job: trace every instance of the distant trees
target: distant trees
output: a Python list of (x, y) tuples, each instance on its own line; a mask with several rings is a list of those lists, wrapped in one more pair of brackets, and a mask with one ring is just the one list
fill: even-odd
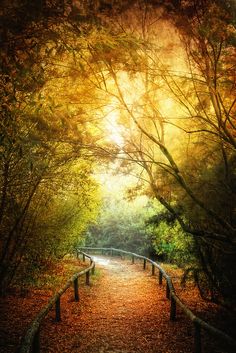
[(149, 230), (146, 223), (149, 217), (153, 214), (154, 210), (151, 204), (147, 205), (147, 198), (145, 201), (142, 197), (138, 197), (133, 200), (128, 200), (122, 197), (122, 195), (112, 195), (106, 196), (97, 221), (89, 227), (86, 236), (86, 246), (109, 247), (114, 247), (120, 249), (126, 249), (130, 251), (148, 255), (153, 252), (152, 241), (152, 234)]

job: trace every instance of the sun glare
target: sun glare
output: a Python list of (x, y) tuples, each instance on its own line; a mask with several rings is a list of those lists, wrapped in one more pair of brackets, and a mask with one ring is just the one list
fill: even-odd
[(114, 143), (119, 147), (121, 148), (124, 144), (124, 139), (122, 135), (122, 130), (123, 130), (122, 126), (118, 124), (119, 112), (119, 111), (114, 108), (111, 107), (111, 109), (107, 115), (106, 118), (106, 127), (108, 135), (108, 140)]

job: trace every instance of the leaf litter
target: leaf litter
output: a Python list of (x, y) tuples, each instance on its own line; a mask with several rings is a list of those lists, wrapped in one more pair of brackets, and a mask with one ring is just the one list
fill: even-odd
[[(188, 353), (193, 352), (193, 325), (178, 308), (175, 322), (169, 320), (170, 303), (165, 294), (165, 281), (161, 287), (157, 280), (157, 276), (152, 276), (150, 267), (144, 272), (141, 262), (133, 265), (128, 260), (114, 258), (109, 261), (102, 257), (97, 257), (97, 274), (91, 278), (91, 286), (85, 286), (85, 279), (79, 278), (80, 301), (75, 303), (73, 288), (69, 289), (61, 299), (61, 322), (55, 322), (55, 314), (53, 309), (42, 323), (40, 333), (41, 353), (159, 353)], [(39, 290), (31, 289), (24, 298), (16, 292), (1, 299), (0, 305), (1, 315), (0, 326), (1, 332), (0, 353), (11, 353), (15, 352), (26, 329), (33, 318), (37, 313), (47, 302), (52, 294), (52, 290)], [(230, 321), (231, 335), (236, 333), (232, 331), (235, 326), (231, 316), (216, 305), (203, 301), (200, 297), (196, 288), (191, 283), (184, 288), (179, 285), (179, 271), (176, 269), (175, 287), (179, 296), (194, 313), (221, 329), (226, 329), (226, 323)], [(226, 353), (230, 352), (222, 343), (216, 341), (203, 332), (203, 353)], [(78, 267), (78, 262), (74, 259), (74, 264)]]

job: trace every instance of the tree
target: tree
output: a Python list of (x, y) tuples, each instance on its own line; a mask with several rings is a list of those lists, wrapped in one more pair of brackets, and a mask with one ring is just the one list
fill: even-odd
[[(72, 11), (69, 3), (61, 2), (54, 4), (50, 2), (17, 2), (2, 4), (1, 20), (4, 25), (2, 29), (3, 47), (1, 54), (2, 69), (1, 78), (1, 97), (2, 101), (0, 151), (1, 166), (0, 183), (0, 262), (1, 266), (0, 279), (2, 291), (6, 290), (18, 270), (30, 260), (38, 261), (53, 254), (57, 255), (68, 250), (82, 236), (90, 217), (96, 214), (98, 203), (97, 193), (94, 191), (96, 183), (92, 178), (92, 158), (82, 151), (84, 146), (92, 141), (91, 129), (86, 128), (82, 121), (84, 115), (80, 107), (68, 107), (68, 101), (61, 97), (63, 75), (68, 74), (69, 64), (63, 72), (61, 63), (68, 55), (69, 44), (64, 43), (66, 32), (73, 34), (71, 30), (73, 21), (65, 10), (65, 5), (70, 15)], [(64, 237), (66, 232), (72, 234), (65, 241)], [(57, 83), (53, 82), (57, 74)], [(64, 188), (67, 184), (67, 196)], [(64, 26), (60, 25), (63, 18)], [(59, 232), (58, 224), (62, 225)]]
[[(235, 20), (233, 16), (235, 9), (231, 1), (171, 1), (165, 2), (151, 2), (133, 1), (131, 7), (123, 0), (118, 7), (115, 1), (110, 18), (103, 1), (96, 1), (94, 11), (87, 1), (82, 8), (67, 2), (59, 2), (56, 7), (50, 2), (33, 5), (33, 12), (19, 25), (19, 15), (28, 3), (12, 5), (2, 14), (10, 14), (10, 20), (4, 33), (5, 43), (3, 54), (4, 70), (2, 77), (3, 87), (2, 91), (4, 112), (2, 123), (3, 135), (2, 141), (1, 208), (0, 214), (3, 224), (3, 254), (16, 246), (19, 235), (27, 229), (27, 216), (33, 202), (38, 199), (38, 193), (45, 181), (55, 180), (59, 171), (74, 161), (84, 159), (120, 157), (126, 169), (129, 162), (139, 166), (138, 177), (148, 183), (148, 190), (173, 216), (180, 224), (184, 233), (194, 238), (200, 264), (201, 278), (207, 278), (213, 299), (234, 302), (231, 294), (235, 288), (235, 271), (233, 257), (235, 253), (235, 51)], [(106, 119), (122, 125), (123, 137), (115, 147), (105, 136)], [(14, 210), (14, 226), (10, 221), (10, 210)], [(166, 32), (171, 33), (170, 41), (166, 39)], [(47, 17), (43, 17), (45, 10), (49, 10)]]
[[(184, 232), (194, 236), (203, 274), (207, 277), (213, 299), (233, 303), (232, 294), (235, 288), (234, 275), (235, 271), (233, 257), (235, 253), (235, 183), (234, 168), (235, 154), (234, 117), (235, 101), (234, 97), (235, 87), (234, 69), (236, 56), (231, 56), (235, 51), (232, 37), (233, 21), (227, 8), (220, 3), (204, 1), (199, 3), (189, 1), (182, 4), (171, 16), (175, 25), (179, 30), (184, 46), (180, 49), (184, 56), (184, 64), (174, 70), (170, 67), (171, 61), (164, 65), (155, 41), (155, 30), (158, 34), (158, 24), (151, 30), (153, 12), (150, 17), (146, 14), (145, 31), (135, 25), (139, 20), (129, 22), (128, 31), (133, 25), (132, 38), (135, 32), (139, 39), (133, 40), (134, 45), (127, 49), (122, 41), (123, 50), (117, 54), (116, 46), (120, 37), (118, 26), (114, 29), (112, 34), (116, 41), (104, 50), (103, 36), (99, 48), (92, 46), (92, 55), (100, 69), (98, 76), (102, 82), (98, 88), (113, 98), (113, 108), (120, 111), (120, 122), (126, 126), (126, 144), (120, 148), (120, 157), (138, 164), (145, 170), (144, 179), (149, 178), (149, 184), (156, 198), (173, 214), (180, 224)], [(164, 93), (173, 109), (168, 109), (159, 103)], [(134, 11), (132, 16), (143, 17), (143, 12)], [(120, 27), (126, 34), (127, 23), (122, 22)]]

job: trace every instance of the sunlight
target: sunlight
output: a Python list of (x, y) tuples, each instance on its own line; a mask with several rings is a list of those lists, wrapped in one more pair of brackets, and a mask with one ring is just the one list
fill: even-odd
[[(126, 189), (130, 187), (135, 186), (137, 182), (137, 178), (134, 176), (117, 173), (117, 169), (119, 168), (120, 161), (117, 161), (110, 165), (109, 171), (106, 171), (95, 174), (96, 178), (99, 182), (101, 185), (104, 194), (114, 194), (114, 196), (123, 194)], [(114, 174), (114, 171), (116, 171), (116, 174)]]
[(93, 260), (94, 260), (96, 264), (98, 264), (106, 266), (110, 264), (110, 259), (105, 259), (97, 256), (93, 256)]
[(124, 137), (123, 139), (122, 133), (124, 129), (125, 128), (118, 124), (119, 112), (117, 109), (111, 106), (107, 106), (111, 109), (108, 113), (106, 117), (106, 127), (108, 134), (107, 134), (109, 141), (113, 142), (114, 143), (119, 147), (122, 148), (124, 145)]
[(160, 101), (159, 103), (161, 107), (161, 111), (162, 109), (162, 105), (163, 107), (163, 113), (166, 115), (171, 115), (172, 112), (172, 115), (175, 111), (176, 112), (177, 105), (172, 98), (168, 97), (164, 97), (163, 101), (162, 102)]

